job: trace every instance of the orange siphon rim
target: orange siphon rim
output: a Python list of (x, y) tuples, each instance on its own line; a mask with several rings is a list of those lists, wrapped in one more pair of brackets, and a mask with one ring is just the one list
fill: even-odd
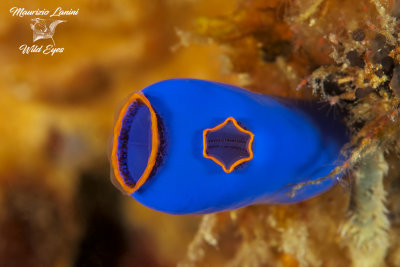
[[(137, 190), (147, 181), (156, 162), (159, 145), (158, 123), (156, 114), (149, 101), (144, 95), (143, 93), (135, 93), (130, 96), (128, 100), (121, 110), (118, 116), (114, 129), (113, 145), (112, 147), (111, 160), (114, 173), (116, 179), (121, 186), (124, 191), (128, 194), (132, 194)], [(120, 171), (120, 166), (118, 158), (118, 151), (119, 139), (122, 126), (122, 122), (130, 105), (136, 101), (139, 101), (146, 105), (150, 112), (151, 121), (152, 141), (152, 147), (150, 155), (148, 160), (147, 165), (143, 173), (136, 183), (134, 187), (132, 187), (126, 184)]]
[[(244, 162), (249, 161), (253, 158), (252, 144), (254, 139), (254, 134), (251, 132), (241, 127), (236, 120), (232, 117), (228, 117), (224, 122), (212, 128), (206, 129), (203, 132), (203, 156), (214, 161), (223, 168), (223, 170), (227, 173), (229, 173), (233, 171), (235, 167), (239, 165)], [(208, 132), (218, 130), (225, 126), (230, 120), (235, 126), (236, 126), (238, 130), (242, 132), (250, 135), (250, 139), (248, 143), (248, 145), (249, 157), (243, 158), (237, 161), (233, 164), (231, 166), (228, 170), (223, 163), (216, 158), (207, 154), (206, 152), (207, 148), (206, 136)]]

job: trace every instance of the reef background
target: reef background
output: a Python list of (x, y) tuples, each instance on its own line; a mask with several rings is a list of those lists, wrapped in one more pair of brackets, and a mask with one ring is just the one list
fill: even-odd
[[(55, 4), (51, 1), (7, 1), (0, 3), (0, 184), (0, 266), (175, 266), (264, 266), (400, 266), (400, 235), (399, 132), (398, 114), (400, 89), (397, 17), (400, 13), (397, 3), (391, 1), (283, 0), (222, 0), (218, 1), (176, 0), (107, 0), (65, 1)], [(159, 80), (177, 77), (198, 78), (232, 83), (259, 92), (288, 97), (314, 98), (331, 107), (332, 112), (346, 110), (346, 119), (353, 138), (349, 148), (343, 149), (351, 158), (341, 166), (347, 175), (336, 187), (319, 197), (294, 205), (258, 205), (236, 211), (202, 216), (173, 216), (152, 211), (122, 195), (109, 181), (108, 149), (115, 111), (128, 94)], [(79, 15), (66, 17), (67, 22), (59, 25), (54, 36), (57, 47), (65, 47), (63, 54), (51, 56), (31, 54), (23, 56), (18, 49), (21, 44), (32, 44), (31, 16), (13, 17), (8, 10), (14, 6), (32, 9), (79, 8)], [(49, 40), (39, 40), (37, 44), (49, 44)]]

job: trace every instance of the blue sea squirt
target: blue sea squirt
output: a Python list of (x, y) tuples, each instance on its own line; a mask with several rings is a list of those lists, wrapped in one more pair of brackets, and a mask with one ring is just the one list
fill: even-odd
[[(330, 175), (343, 161), (340, 151), (342, 147), (348, 140), (345, 127), (339, 120), (335, 120), (326, 113), (316, 108), (315, 103), (298, 100), (276, 98), (251, 92), (235, 86), (216, 82), (192, 79), (171, 79), (152, 84), (141, 91), (131, 95), (119, 113), (115, 127), (111, 156), (114, 183), (124, 192), (130, 195), (142, 204), (159, 211), (175, 214), (208, 213), (234, 209), (257, 203), (295, 203), (312, 197), (324, 192), (334, 185), (340, 173), (329, 179), (317, 179)], [(308, 183), (317, 180), (318, 183)], [(294, 188), (298, 189), (292, 194)]]

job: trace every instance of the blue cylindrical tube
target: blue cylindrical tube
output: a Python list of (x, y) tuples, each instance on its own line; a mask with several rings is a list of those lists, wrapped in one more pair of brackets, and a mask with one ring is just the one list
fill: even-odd
[(345, 127), (338, 121), (332, 119), (309, 104), (292, 100), (276, 99), (227, 84), (193, 79), (173, 79), (156, 83), (132, 95), (120, 112), (114, 131), (113, 148), (111, 158), (116, 182), (121, 189), (146, 206), (161, 211), (174, 214), (205, 213), (234, 209), (257, 203), (293, 203), (310, 198), (327, 190), (335, 184), (335, 179), (326, 179), (317, 184), (306, 184), (291, 196), (292, 188), (300, 183), (309, 182), (328, 175), (342, 160), (340, 150), (347, 140)]

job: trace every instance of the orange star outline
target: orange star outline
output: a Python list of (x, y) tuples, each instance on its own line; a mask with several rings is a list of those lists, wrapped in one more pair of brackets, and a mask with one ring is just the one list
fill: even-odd
[[(236, 167), (242, 163), (248, 161), (250, 161), (253, 157), (252, 145), (254, 138), (254, 134), (251, 132), (241, 127), (236, 120), (232, 117), (228, 117), (224, 122), (220, 124), (215, 127), (206, 129), (203, 132), (203, 155), (204, 157), (212, 160), (222, 167), (225, 172), (228, 173), (232, 172), (234, 169)], [(228, 170), (223, 163), (216, 158), (212, 156), (209, 156), (206, 151), (207, 149), (206, 136), (208, 132), (215, 131), (220, 129), (226, 125), (230, 120), (238, 130), (242, 132), (250, 135), (250, 139), (248, 143), (248, 145), (249, 157), (243, 158), (237, 161), (233, 164), (231, 166)]]

